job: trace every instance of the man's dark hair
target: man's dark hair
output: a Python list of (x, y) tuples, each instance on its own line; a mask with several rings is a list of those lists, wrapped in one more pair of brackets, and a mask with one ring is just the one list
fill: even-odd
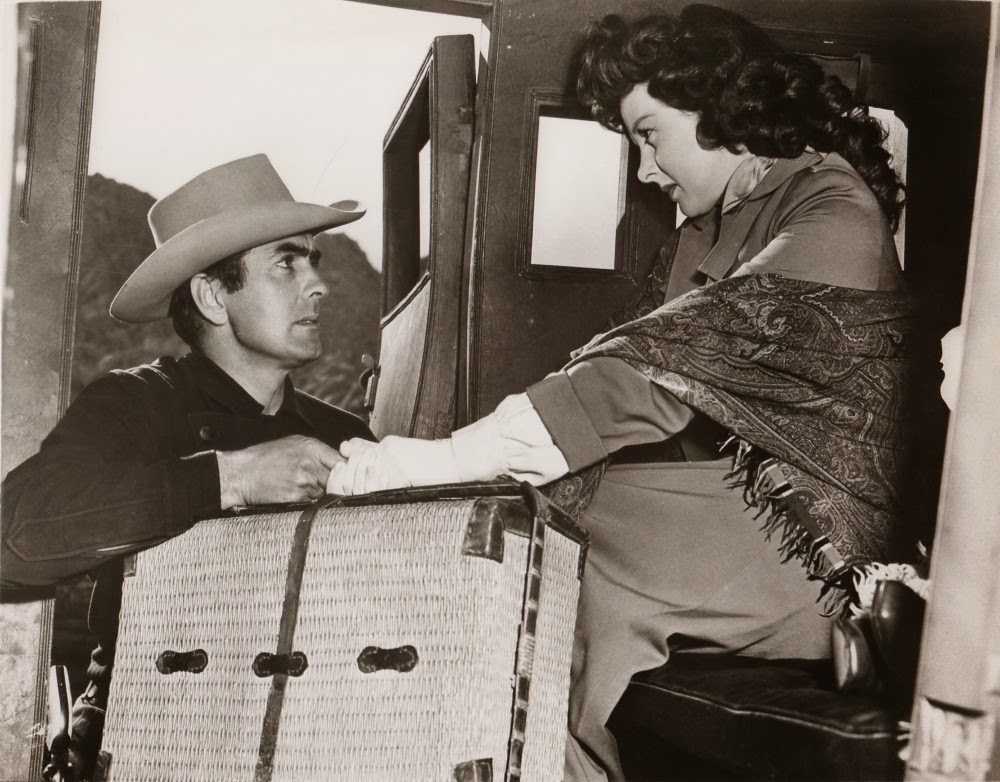
[[(183, 341), (193, 348), (199, 348), (202, 329), (206, 320), (195, 303), (191, 294), (190, 278), (179, 285), (172, 294), (168, 314), (172, 319), (174, 330)], [(210, 279), (219, 280), (227, 293), (235, 293), (243, 287), (246, 281), (246, 266), (244, 261), (245, 251), (240, 251), (221, 260), (208, 267), (201, 273)]]

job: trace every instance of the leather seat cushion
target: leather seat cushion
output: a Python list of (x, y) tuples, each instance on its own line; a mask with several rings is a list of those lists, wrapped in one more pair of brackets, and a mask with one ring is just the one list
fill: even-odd
[[(626, 770), (638, 762), (647, 770), (655, 763), (649, 754), (651, 742), (735, 774), (768, 779), (821, 779), (856, 780), (901, 778), (902, 764), (898, 758), (897, 716), (872, 696), (840, 694), (834, 691), (831, 665), (824, 661), (786, 660), (771, 661), (721, 654), (675, 653), (667, 665), (635, 676), (609, 723), (619, 740), (619, 747)], [(662, 779), (670, 779), (669, 769), (665, 767)], [(643, 752), (645, 758), (630, 757)], [(665, 754), (663, 764), (672, 762)]]

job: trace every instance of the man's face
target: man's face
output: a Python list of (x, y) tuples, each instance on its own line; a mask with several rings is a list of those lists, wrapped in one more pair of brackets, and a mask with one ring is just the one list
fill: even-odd
[(258, 366), (276, 367), (285, 370), (297, 368), (319, 357), (322, 351), (319, 327), (319, 304), (329, 289), (317, 272), (320, 256), (313, 237), (303, 234), (275, 241), (249, 250), (244, 256), (246, 271), (246, 284), (234, 293), (220, 291), (219, 296), (225, 303), (231, 329), (244, 354), (241, 358)]

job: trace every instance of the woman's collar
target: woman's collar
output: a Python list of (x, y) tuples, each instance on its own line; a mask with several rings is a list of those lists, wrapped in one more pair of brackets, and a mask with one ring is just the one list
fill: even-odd
[(823, 160), (826, 153), (820, 153), (808, 148), (804, 153), (795, 158), (777, 158), (752, 189), (745, 200), (754, 200), (770, 194), (776, 190), (792, 176), (802, 170)]
[(775, 162), (774, 158), (750, 155), (741, 162), (734, 171), (723, 194), (722, 212), (726, 213), (734, 209), (750, 195), (771, 169)]

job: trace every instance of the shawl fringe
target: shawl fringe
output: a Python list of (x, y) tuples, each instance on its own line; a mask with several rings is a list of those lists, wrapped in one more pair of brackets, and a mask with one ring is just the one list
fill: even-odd
[(744, 503), (756, 511), (754, 519), (765, 518), (760, 528), (768, 541), (778, 535), (778, 550), (783, 564), (796, 558), (807, 571), (809, 580), (819, 580), (823, 583), (818, 600), (823, 604), (822, 615), (831, 616), (840, 613), (852, 598), (856, 570), (845, 561), (836, 548), (811, 519), (808, 510), (784, 476), (781, 470), (781, 462), (763, 450), (734, 435), (719, 449), (724, 451), (736, 445), (733, 467), (725, 477), (733, 488), (742, 488)]

